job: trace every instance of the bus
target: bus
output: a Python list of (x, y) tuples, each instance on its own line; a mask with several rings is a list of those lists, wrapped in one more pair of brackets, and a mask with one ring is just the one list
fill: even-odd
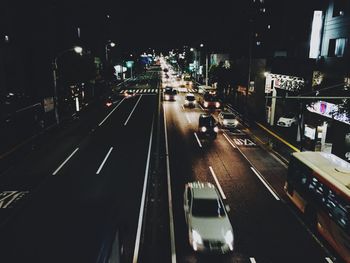
[(318, 152), (297, 152), (292, 154), (288, 169), (287, 179), (284, 188), (289, 198), (304, 215), (309, 224), (317, 230), (339, 254), (347, 263), (350, 263), (350, 163), (330, 153)]

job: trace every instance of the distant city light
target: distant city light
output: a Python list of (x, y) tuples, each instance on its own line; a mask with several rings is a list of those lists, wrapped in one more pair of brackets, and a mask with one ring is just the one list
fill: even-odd
[(268, 25), (267, 28), (270, 29), (271, 29), (271, 25)]
[(311, 36), (310, 45), (309, 58), (318, 58), (321, 40), (322, 20), (322, 11), (314, 11), (314, 15), (313, 18)]
[(7, 35), (5, 35), (5, 41), (8, 42), (9, 40), (9, 36)]
[(114, 47), (116, 44), (113, 42), (111, 42), (110, 45), (112, 47)]
[(204, 47), (204, 44), (200, 44), (200, 47)]

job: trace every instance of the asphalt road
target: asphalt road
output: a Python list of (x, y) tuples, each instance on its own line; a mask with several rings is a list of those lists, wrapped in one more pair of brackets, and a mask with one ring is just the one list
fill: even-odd
[[(120, 230), (125, 262), (270, 262), (327, 262), (326, 258), (331, 256), (310, 232), (294, 209), (285, 198), (283, 187), (286, 169), (282, 162), (258, 145), (257, 138), (250, 137), (249, 127), (241, 126), (235, 131), (221, 130), (216, 140), (196, 140), (199, 114), (205, 111), (198, 106), (193, 109), (183, 108), (184, 94), (188, 89), (184, 87), (175, 102), (163, 102), (159, 109), (157, 103), (160, 94), (157, 86), (146, 77), (134, 81), (132, 86), (117, 91), (118, 96), (111, 107), (107, 108), (102, 103), (88, 110), (77, 120), (46, 135), (34, 143), (31, 152), (0, 175), (0, 262), (54, 262), (102, 262), (117, 228)], [(229, 216), (234, 229), (235, 241), (235, 252), (225, 255), (207, 255), (193, 252), (188, 243), (188, 233), (183, 210), (183, 196), (184, 186), (188, 181), (210, 181), (220, 188), (224, 203), (230, 206)], [(135, 96), (127, 99), (122, 97), (126, 89), (135, 91)], [(154, 77), (159, 74), (156, 70), (148, 74)]]
[(106, 243), (117, 226), (121, 231), (125, 261), (130, 263), (134, 254), (142, 194), (154, 113), (156, 109), (156, 92), (145, 91), (129, 99), (119, 99), (109, 108), (99, 105), (89, 111), (77, 121), (37, 142), (36, 149), (0, 176), (1, 191), (0, 236), (1, 245), (0, 262), (96, 262), (104, 256)]
[[(284, 177), (287, 169), (277, 160), (254, 143), (253, 139), (246, 135), (243, 126), (236, 132), (221, 131), (215, 141), (200, 140), (201, 146), (193, 134), (197, 132), (199, 114), (203, 112), (202, 108), (189, 109), (181, 107), (184, 101), (182, 92), (176, 102), (163, 102), (168, 134), (170, 167), (172, 191), (173, 196), (175, 237), (177, 262), (326, 262), (327, 253), (311, 235), (286, 202), (283, 201), (284, 195), (282, 188), (282, 180), (276, 180), (276, 176)], [(193, 252), (188, 243), (188, 233), (183, 210), (183, 194), (185, 182), (198, 181), (208, 181), (222, 188), (224, 201), (232, 209), (229, 213), (235, 236), (235, 252), (226, 256), (210, 255), (203, 255)], [(276, 188), (270, 190), (264, 185), (263, 181)], [(217, 179), (216, 181), (209, 167), (211, 167)]]

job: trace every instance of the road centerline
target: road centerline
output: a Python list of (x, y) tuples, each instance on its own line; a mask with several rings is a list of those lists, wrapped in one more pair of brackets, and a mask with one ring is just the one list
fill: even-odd
[(167, 133), (166, 116), (165, 107), (163, 111), (164, 117), (164, 126), (165, 140), (166, 160), (167, 177), (168, 189), (168, 197), (169, 217), (169, 221), (171, 244), (171, 261), (172, 263), (176, 263), (176, 255), (175, 240), (174, 221), (173, 210), (172, 199), (171, 184), (170, 163), (169, 153), (168, 140)]
[(145, 208), (145, 202), (147, 186), (148, 178), (150, 163), (151, 150), (153, 133), (154, 117), (153, 115), (153, 117), (151, 129), (149, 141), (148, 153), (144, 177), (144, 181), (142, 194), (140, 208), (139, 214), (137, 231), (136, 235), (134, 251), (133, 258), (133, 263), (137, 263), (138, 261), (139, 252), (141, 235), (142, 226), (144, 210)]
[(110, 148), (104, 159), (96, 172), (96, 174), (99, 174), (108, 158), (113, 149), (113, 147), (110, 147)]

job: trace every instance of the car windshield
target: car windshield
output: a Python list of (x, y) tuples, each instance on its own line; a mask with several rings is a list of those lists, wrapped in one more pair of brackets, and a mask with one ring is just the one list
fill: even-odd
[(235, 116), (232, 114), (223, 114), (223, 118), (226, 119), (235, 119)]
[(193, 96), (186, 96), (186, 100), (190, 101), (194, 101), (195, 99), (195, 97)]
[(170, 95), (175, 95), (176, 94), (176, 90), (172, 89), (166, 89), (164, 93)]
[(193, 202), (192, 211), (192, 215), (195, 217), (220, 217), (225, 215), (224, 209), (218, 200), (214, 199), (194, 199)]
[(209, 94), (208, 93), (204, 95), (204, 100), (207, 101), (211, 102), (218, 101), (218, 100), (215, 95)]
[(211, 117), (204, 117), (200, 118), (200, 122), (199, 120), (200, 125), (205, 126), (214, 126), (215, 124), (215, 122), (213, 118)]

